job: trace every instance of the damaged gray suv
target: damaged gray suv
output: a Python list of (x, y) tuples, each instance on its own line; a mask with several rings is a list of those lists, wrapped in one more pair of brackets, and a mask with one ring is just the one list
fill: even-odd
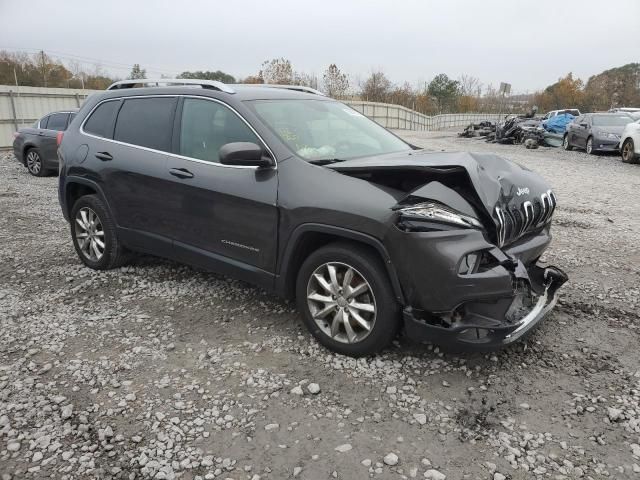
[(78, 256), (91, 269), (109, 269), (121, 265), (132, 251), (156, 255), (235, 277), (296, 301), (305, 324), (322, 345), (352, 357), (374, 353), (388, 345), (402, 328), (411, 339), (476, 348), (496, 348), (514, 342), (532, 330), (555, 304), (559, 287), (568, 279), (560, 269), (537, 264), (551, 240), (550, 228), (557, 197), (537, 174), (494, 155), (430, 152), (412, 146), (349, 107), (306, 87), (259, 85), (228, 85), (211, 81), (161, 79), (117, 82), (103, 93), (89, 98), (65, 133), (59, 148), (59, 198)]

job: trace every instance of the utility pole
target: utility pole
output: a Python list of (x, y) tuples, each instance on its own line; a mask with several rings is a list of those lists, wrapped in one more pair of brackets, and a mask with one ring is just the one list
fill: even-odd
[(43, 86), (46, 87), (47, 87), (46, 73), (45, 54), (43, 50), (40, 51), (42, 65), (41, 70), (42, 68)]

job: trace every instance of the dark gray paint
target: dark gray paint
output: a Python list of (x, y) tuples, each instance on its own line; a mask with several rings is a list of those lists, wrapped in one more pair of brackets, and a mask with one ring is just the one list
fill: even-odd
[[(542, 289), (542, 284), (528, 273), (551, 240), (549, 225), (525, 231), (502, 250), (497, 248), (495, 207), (519, 208), (526, 199), (534, 202), (550, 188), (537, 174), (493, 155), (413, 151), (319, 166), (298, 158), (247, 109), (242, 101), (265, 98), (311, 98), (322, 101), (332, 100), (298, 92), (238, 86), (236, 94), (180, 87), (135, 89), (108, 92), (88, 99), (64, 139), (59, 151), (62, 162), (59, 197), (66, 217), (71, 207), (69, 199), (77, 185), (92, 186), (107, 202), (126, 246), (245, 279), (283, 295), (290, 295), (297, 248), (308, 235), (321, 234), (328, 238), (356, 240), (373, 248), (384, 262), (399, 302), (410, 309), (434, 313), (448, 312), (467, 302), (493, 302), (514, 297), (514, 282), (520, 279)], [(82, 134), (78, 128), (91, 109), (105, 99), (140, 95), (198, 96), (219, 100), (237, 111), (256, 130), (277, 160), (276, 168), (234, 168), (140, 148)], [(412, 198), (434, 200), (480, 218), (486, 230), (462, 229), (407, 233), (396, 226), (400, 214), (393, 207)], [(499, 264), (485, 272), (463, 276), (456, 273), (463, 256), (478, 250), (493, 251)], [(385, 179), (395, 177), (419, 182), (409, 190)], [(87, 145), (88, 153), (84, 162), (75, 160), (79, 145)], [(112, 160), (98, 159), (95, 155), (107, 152)], [(176, 131), (174, 127), (172, 152), (176, 147)], [(527, 194), (517, 194), (521, 187), (530, 189)], [(505, 313), (499, 309), (491, 311), (499, 317)]]

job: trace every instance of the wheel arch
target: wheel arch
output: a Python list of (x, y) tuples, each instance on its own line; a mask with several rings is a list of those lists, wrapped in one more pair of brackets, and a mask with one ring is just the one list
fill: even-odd
[(76, 201), (83, 196), (93, 194), (98, 195), (105, 204), (112, 215), (112, 210), (107, 199), (99, 185), (95, 182), (89, 179), (76, 177), (66, 177), (64, 185), (64, 212), (66, 219), (70, 218), (71, 211)]
[(380, 259), (385, 267), (396, 298), (401, 305), (405, 304), (404, 297), (396, 271), (384, 246), (381, 241), (370, 235), (341, 227), (311, 223), (298, 226), (291, 235), (279, 263), (280, 267), (275, 286), (276, 292), (287, 298), (293, 298), (295, 294), (295, 283), (298, 272), (302, 264), (309, 254), (325, 245), (338, 241), (348, 241), (362, 245), (375, 253)]

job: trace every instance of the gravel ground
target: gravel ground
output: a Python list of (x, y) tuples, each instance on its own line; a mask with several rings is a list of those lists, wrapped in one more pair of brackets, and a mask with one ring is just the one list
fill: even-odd
[(330, 353), (317, 345), (303, 328), (292, 305), (241, 282), (149, 257), (138, 257), (130, 266), (110, 272), (93, 272), (77, 259), (56, 199), (57, 178), (32, 178), (9, 154), (0, 157), (0, 480), (28, 478), (283, 479), (425, 478), (429, 479), (638, 478), (640, 470), (640, 355), (638, 351), (640, 262), (640, 167), (622, 164), (617, 156), (591, 157), (579, 152), (494, 145), (448, 133), (403, 135), (413, 142), (434, 149), (497, 152), (542, 173), (553, 186), (561, 204), (555, 218), (555, 240), (545, 259), (571, 274), (558, 308), (527, 341), (495, 354), (455, 354), (400, 338), (387, 352), (374, 358), (355, 360)]

